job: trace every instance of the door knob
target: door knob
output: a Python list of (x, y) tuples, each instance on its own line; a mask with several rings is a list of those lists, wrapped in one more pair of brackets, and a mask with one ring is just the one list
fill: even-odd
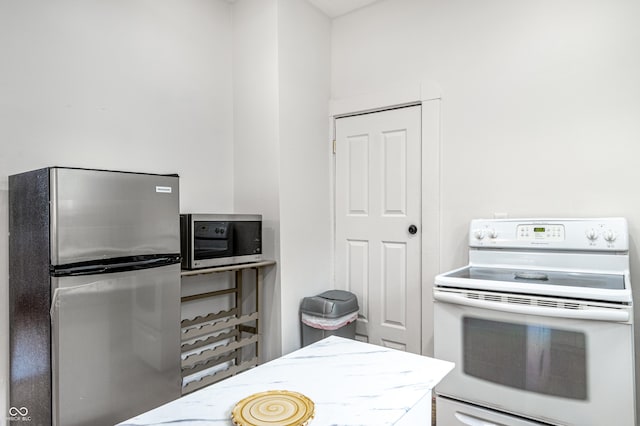
[(408, 229), (408, 232), (413, 235), (416, 234), (418, 229), (417, 228), (415, 225), (410, 225)]

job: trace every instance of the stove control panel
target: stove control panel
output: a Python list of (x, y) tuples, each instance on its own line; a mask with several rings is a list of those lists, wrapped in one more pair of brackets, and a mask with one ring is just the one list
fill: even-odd
[(469, 237), (469, 247), (488, 248), (523, 248), (571, 250), (618, 251), (628, 251), (628, 229), (626, 219), (622, 218), (596, 218), (592, 219), (480, 219), (471, 221)]
[(529, 241), (564, 241), (565, 238), (564, 225), (560, 224), (521, 224), (517, 226), (516, 233), (516, 237), (518, 240)]

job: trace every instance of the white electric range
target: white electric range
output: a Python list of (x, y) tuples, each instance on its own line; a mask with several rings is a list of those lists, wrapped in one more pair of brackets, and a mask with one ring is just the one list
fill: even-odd
[(629, 244), (627, 222), (622, 218), (601, 218), (597, 219), (500, 219), (471, 221), (469, 236), (469, 265), (437, 276), (434, 289), (435, 315), (434, 345), (436, 358), (455, 362), (456, 368), (436, 389), (438, 426), (459, 425), (533, 425), (542, 424), (575, 425), (635, 425), (635, 395), (632, 294), (629, 270)]

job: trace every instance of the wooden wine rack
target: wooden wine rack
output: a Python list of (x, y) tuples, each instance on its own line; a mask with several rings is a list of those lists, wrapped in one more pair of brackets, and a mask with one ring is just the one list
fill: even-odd
[[(275, 265), (276, 261), (263, 261), (251, 263), (193, 270), (182, 270), (181, 275), (185, 286), (185, 277), (234, 271), (234, 284), (232, 288), (201, 293), (182, 297), (180, 301), (185, 302), (201, 299), (218, 297), (230, 294), (234, 295), (234, 308), (212, 313), (181, 321), (182, 332), (181, 341), (181, 353), (194, 352), (182, 359), (182, 378), (186, 377), (217, 366), (225, 365), (211, 374), (204, 376), (198, 380), (187, 382), (181, 390), (184, 395), (258, 365), (261, 346), (261, 332), (259, 316), (260, 308), (260, 291), (263, 284), (263, 268)], [(249, 269), (255, 269), (255, 311), (247, 313), (243, 312), (243, 272)], [(243, 358), (243, 349), (254, 347), (253, 356), (249, 359)], [(215, 342), (226, 342), (215, 346)], [(197, 348), (204, 348), (198, 353)]]

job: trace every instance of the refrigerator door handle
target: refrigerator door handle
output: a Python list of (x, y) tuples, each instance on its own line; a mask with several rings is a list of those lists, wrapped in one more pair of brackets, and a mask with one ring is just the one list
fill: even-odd
[(51, 276), (58, 277), (86, 275), (92, 275), (121, 272), (160, 267), (180, 263), (180, 255), (176, 254), (169, 254), (167, 255), (158, 255), (140, 256), (110, 259), (106, 261), (100, 262), (83, 263), (64, 265), (52, 266), (50, 272)]

